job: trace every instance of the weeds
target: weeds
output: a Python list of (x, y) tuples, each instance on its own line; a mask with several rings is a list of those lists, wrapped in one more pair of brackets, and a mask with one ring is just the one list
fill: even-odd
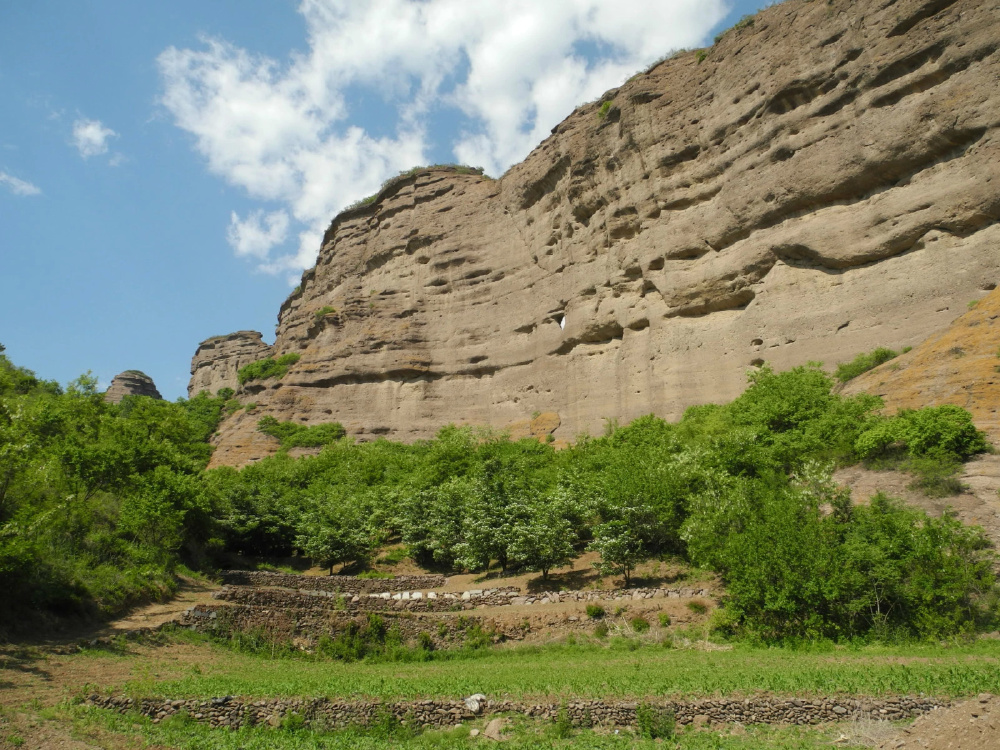
[(672, 739), (675, 733), (676, 721), (672, 710), (652, 706), (647, 703), (641, 703), (636, 710), (636, 722), (638, 734), (645, 739)]

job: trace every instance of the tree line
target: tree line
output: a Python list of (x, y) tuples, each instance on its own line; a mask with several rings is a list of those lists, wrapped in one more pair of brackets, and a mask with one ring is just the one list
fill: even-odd
[[(329, 427), (319, 455), (293, 458), (286, 451), (246, 467), (205, 470), (213, 434), (228, 393), (169, 403), (131, 396), (118, 405), (106, 404), (88, 377), (60, 388), (0, 357), (0, 582), (23, 610), (115, 612), (132, 602), (169, 592), (177, 565), (209, 569), (229, 555), (273, 556), (304, 555), (329, 568), (366, 562), (389, 542), (401, 543), (418, 564), (441, 571), (536, 570), (544, 577), (589, 549), (599, 553), (601, 571), (629, 582), (639, 562), (652, 558), (673, 557), (720, 574), (726, 586), (725, 608), (714, 624), (722, 632), (771, 640), (793, 637), (937, 637), (989, 627), (997, 610), (992, 551), (980, 530), (964, 526), (949, 514), (934, 519), (882, 495), (859, 507), (830, 479), (833, 467), (859, 461), (911, 470), (926, 478), (949, 477), (963, 461), (989, 447), (965, 410), (946, 406), (883, 416), (876, 396), (841, 397), (818, 364), (777, 373), (766, 367), (753, 371), (745, 394), (728, 404), (693, 407), (675, 424), (649, 415), (559, 450), (534, 440), (510, 441), (504, 433), (446, 426), (432, 439), (406, 445), (386, 440), (358, 444)], [(283, 438), (281, 424), (270, 419), (262, 429)]]

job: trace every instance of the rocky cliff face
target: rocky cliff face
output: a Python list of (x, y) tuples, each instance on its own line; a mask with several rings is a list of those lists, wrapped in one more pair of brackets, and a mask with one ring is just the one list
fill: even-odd
[(192, 360), (191, 369), (191, 378), (188, 388), (188, 397), (194, 397), (203, 390), (214, 396), (222, 387), (235, 389), (239, 386), (237, 374), (239, 369), (250, 363), (270, 356), (271, 347), (262, 341), (262, 334), (255, 331), (240, 331), (229, 335), (212, 337), (201, 342)]
[(132, 395), (145, 396), (161, 400), (163, 399), (151, 377), (138, 370), (127, 370), (115, 376), (104, 396), (105, 401), (118, 404), (126, 396)]
[[(815, 359), (832, 365), (878, 346), (914, 345), (947, 326), (1000, 275), (1000, 6), (978, 0), (792, 0), (765, 10), (710, 49), (675, 56), (574, 112), (527, 159), (498, 180), (434, 168), (394, 181), (370, 205), (337, 215), (326, 234), (317, 264), (281, 308), (275, 353), (299, 352), (302, 358), (283, 379), (249, 384), (257, 413), (241, 413), (223, 423), (214, 463), (240, 464), (276, 450), (276, 443), (253, 429), (261, 414), (310, 423), (339, 420), (353, 436), (409, 440), (429, 436), (447, 422), (506, 425), (553, 411), (558, 439), (601, 430), (606, 417), (626, 421), (650, 411), (672, 419), (692, 404), (730, 399), (744, 388), (746, 369), (766, 361), (781, 369)], [(224, 356), (208, 367), (213, 372), (236, 371)]]

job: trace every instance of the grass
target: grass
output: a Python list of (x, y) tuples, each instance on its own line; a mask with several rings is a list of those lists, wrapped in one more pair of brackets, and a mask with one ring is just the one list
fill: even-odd
[(489, 649), (451, 654), (448, 659), (406, 663), (339, 663), (293, 659), (266, 659), (213, 648), (212, 670), (154, 682), (140, 678), (120, 686), (131, 695), (160, 695), (178, 698), (226, 695), (267, 696), (350, 696), (389, 699), (462, 696), (478, 692), (521, 698), (564, 696), (626, 698), (649, 696), (681, 697), (752, 694), (766, 691), (778, 694), (815, 695), (838, 693), (862, 695), (919, 694), (954, 696), (1000, 691), (1000, 642), (988, 640), (952, 645), (867, 646), (856, 648), (816, 648), (809, 650), (739, 646), (729, 651), (677, 650), (618, 636), (602, 642), (579, 638), (576, 644)]

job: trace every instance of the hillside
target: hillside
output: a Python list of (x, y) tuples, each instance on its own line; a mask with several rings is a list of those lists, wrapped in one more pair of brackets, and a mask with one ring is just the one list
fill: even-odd
[[(250, 381), (238, 389), (238, 399), (257, 408), (233, 412), (222, 424), (212, 465), (241, 465), (277, 451), (278, 441), (255, 430), (261, 416), (308, 424), (337, 421), (355, 438), (424, 439), (448, 422), (506, 426), (551, 411), (555, 439), (571, 440), (581, 432), (600, 433), (607, 418), (628, 421), (648, 412), (675, 419), (691, 404), (726, 401), (744, 389), (746, 369), (767, 361), (780, 370), (816, 359), (832, 364), (878, 346), (915, 345), (949, 325), (1000, 276), (1000, 197), (991, 182), (1000, 172), (999, 8), (976, 0), (829, 1), (788, 0), (733, 28), (712, 49), (677, 54), (574, 112), (522, 162), (495, 181), (470, 170), (429, 167), (390, 181), (372, 201), (337, 215), (324, 238), (318, 260), (282, 307), (273, 349), (246, 331), (225, 344), (237, 354), (301, 354), (284, 377)], [(205, 342), (193, 359), (191, 392), (237, 386), (234, 364), (212, 340)]]
[(888, 411), (952, 404), (968, 410), (979, 428), (987, 432), (996, 444), (1000, 441), (1000, 291), (994, 290), (981, 299), (968, 301), (969, 310), (945, 330), (932, 336), (914, 349), (850, 381), (843, 391), (848, 394), (867, 392), (883, 397)]

